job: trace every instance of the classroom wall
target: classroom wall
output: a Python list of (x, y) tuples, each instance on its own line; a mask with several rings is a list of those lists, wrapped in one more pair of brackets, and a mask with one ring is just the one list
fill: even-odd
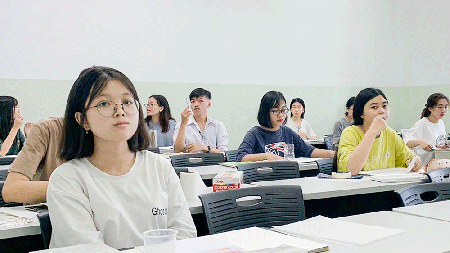
[(342, 0), (230, 0), (222, 1), (200, 0), (137, 0), (133, 1), (113, 0), (85, 0), (73, 1), (33, 0), (0, 1), (0, 78), (49, 80), (71, 80), (84, 68), (94, 65), (110, 66), (120, 70), (136, 81), (176, 83), (203, 83), (233, 85), (242, 85), (295, 86), (345, 86), (349, 87), (382, 86), (418, 86), (447, 84), (450, 78), (449, 59), (450, 1), (444, 0), (360, 0), (356, 1)]
[[(247, 130), (257, 124), (256, 117), (261, 97), (269, 90), (277, 90), (284, 94), (289, 103), (292, 98), (297, 97), (304, 99), (306, 106), (305, 119), (309, 121), (318, 137), (332, 133), (333, 123), (344, 116), (346, 100), (360, 91), (361, 87), (337, 87), (315, 86), (302, 87), (282, 86), (250, 85), (204, 84), (137, 82), (135, 84), (142, 105), (147, 103), (147, 98), (152, 94), (161, 94), (167, 97), (170, 104), (174, 118), (179, 122), (181, 112), (186, 106), (185, 99), (194, 88), (202, 87), (212, 92), (212, 105), (208, 112), (210, 117), (223, 121), (228, 131), (230, 140), (229, 149), (237, 149)], [(2, 94), (8, 94), (16, 97), (19, 101), (25, 121), (34, 122), (42, 118), (53, 116), (63, 116), (67, 97), (74, 80), (32, 80), (0, 79), (0, 90)], [(394, 129), (410, 128), (419, 118), (427, 97), (434, 92), (441, 92), (450, 97), (449, 86), (445, 85), (398, 87), (380, 87), (389, 100), (390, 110), (390, 116), (387, 124)], [(444, 119), (448, 133), (450, 128), (450, 115), (446, 115)]]

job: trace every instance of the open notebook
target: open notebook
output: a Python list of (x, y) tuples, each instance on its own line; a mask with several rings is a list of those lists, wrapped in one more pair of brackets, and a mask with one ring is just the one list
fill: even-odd
[(358, 174), (370, 176), (372, 180), (385, 183), (408, 182), (424, 182), (428, 181), (428, 177), (421, 172), (410, 172), (410, 168), (399, 167), (399, 168), (380, 169), (378, 170), (362, 171)]

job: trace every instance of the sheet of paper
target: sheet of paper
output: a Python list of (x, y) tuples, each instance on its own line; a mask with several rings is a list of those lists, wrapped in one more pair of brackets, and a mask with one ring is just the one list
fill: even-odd
[(317, 216), (306, 220), (293, 223), (281, 226), (274, 227), (273, 230), (292, 235), (309, 237), (346, 245), (362, 245), (404, 232), (404, 230), (366, 225), (350, 222), (342, 221), (321, 216)]
[(305, 157), (301, 157), (297, 158), (294, 158), (289, 160), (296, 161), (299, 163), (308, 163), (315, 162), (315, 161), (323, 159), (324, 158), (310, 158)]
[(328, 250), (328, 246), (325, 244), (319, 243), (305, 239), (297, 238), (272, 231), (265, 229), (254, 227), (250, 228), (226, 232), (218, 234), (212, 235), (218, 239), (227, 242), (244, 250), (248, 251), (261, 249), (268, 248), (273, 248), (278, 247), (282, 245), (286, 245), (299, 248), (308, 250), (310, 252), (322, 252)]
[(66, 247), (60, 248), (51, 249), (36, 251), (33, 253), (77, 253), (81, 252), (86, 253), (117, 253), (121, 252), (105, 244), (101, 243), (92, 243), (90, 244), (83, 244)]

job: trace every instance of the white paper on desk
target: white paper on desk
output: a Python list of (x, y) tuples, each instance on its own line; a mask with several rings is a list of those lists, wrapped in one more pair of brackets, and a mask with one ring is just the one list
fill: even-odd
[(45, 250), (35, 251), (35, 253), (77, 253), (81, 252), (86, 253), (117, 253), (121, 252), (105, 244), (101, 243), (92, 243), (90, 244), (83, 244), (66, 247), (60, 248), (49, 249)]
[(198, 195), (204, 194), (209, 192), (206, 186), (200, 176), (198, 172), (180, 172), (180, 178), (181, 186), (185, 195), (186, 199), (198, 199)]
[(324, 158), (311, 158), (303, 157), (299, 157), (297, 158), (289, 159), (292, 161), (296, 161), (300, 164), (307, 163), (315, 162), (315, 161), (323, 159)]
[(405, 230), (395, 229), (383, 227), (373, 226), (350, 222), (333, 219), (321, 216), (317, 216), (306, 220), (293, 223), (281, 226), (274, 227), (273, 230), (296, 236), (304, 236), (346, 245), (362, 245), (391, 236), (405, 232)]
[(213, 235), (217, 239), (227, 242), (233, 245), (243, 249), (247, 251), (268, 248), (273, 248), (278, 247), (282, 245), (287, 245), (299, 248), (308, 250), (308, 252), (322, 252), (328, 250), (328, 246), (324, 244), (304, 239), (294, 237), (287, 235), (282, 234), (262, 228), (253, 227), (249, 228), (221, 233)]
[[(0, 212), (1, 212), (9, 214), (20, 217), (27, 218), (35, 218), (37, 221), (37, 212), (34, 212), (23, 209), (23, 207), (2, 207), (4, 208), (0, 208)], [(19, 210), (17, 209), (21, 208), (24, 210)]]

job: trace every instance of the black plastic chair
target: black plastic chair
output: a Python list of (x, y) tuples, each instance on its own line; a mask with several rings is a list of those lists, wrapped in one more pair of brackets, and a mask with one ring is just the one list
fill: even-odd
[(0, 165), (9, 165), (13, 162), (16, 157), (17, 156), (8, 156), (6, 157), (0, 157)]
[(237, 166), (237, 170), (242, 171), (244, 175), (243, 178), (244, 183), (249, 184), (252, 182), (263, 181), (269, 181), (287, 179), (295, 178), (299, 178), (300, 174), (298, 162), (294, 161), (273, 161), (271, 162), (259, 162), (242, 164)]
[(225, 151), (225, 157), (227, 162), (238, 162), (236, 158), (237, 158), (237, 154), (238, 150), (227, 150), (229, 151)]
[(215, 165), (224, 162), (225, 160), (223, 153), (199, 153), (195, 154), (184, 154), (174, 155), (170, 156), (172, 165), (174, 167), (195, 167), (200, 166)]
[(189, 172), (188, 169), (189, 168), (181, 167), (175, 167), (174, 169), (176, 173), (178, 176), (179, 177), (180, 177), (180, 173), (183, 172)]
[[(305, 219), (305, 210), (303, 197), (301, 187), (297, 185), (290, 185), (288, 186), (271, 186), (243, 188), (234, 190), (224, 191), (200, 195), (200, 197), (207, 222), (209, 233), (212, 234), (255, 226), (260, 227), (267, 227), (283, 225)], [(239, 201), (241, 197), (250, 197), (255, 195), (254, 199)]]
[(450, 172), (450, 168), (448, 167), (446, 168), (439, 169), (425, 173), (428, 177), (431, 183), (432, 182), (450, 182), (450, 177), (449, 179)]
[(38, 219), (40, 224), (41, 232), (43, 238), (44, 248), (47, 249), (49, 248), (52, 230), (52, 227), (48, 211), (44, 212), (41, 212), (37, 214)]
[(450, 183), (426, 183), (417, 185), (405, 187), (401, 189), (394, 191), (400, 200), (400, 206), (408, 206), (439, 201), (446, 200), (450, 199)]
[(148, 150), (154, 153), (160, 154), (160, 150), (159, 147), (149, 147)]
[(333, 171), (336, 172), (336, 169), (333, 168), (333, 159), (331, 158), (325, 158), (316, 161), (318, 168), (319, 172), (322, 173), (326, 174), (331, 175)]
[(333, 136), (331, 135), (327, 135), (325, 136), (324, 137), (324, 143), (327, 150), (335, 150), (335, 148), (333, 142)]

